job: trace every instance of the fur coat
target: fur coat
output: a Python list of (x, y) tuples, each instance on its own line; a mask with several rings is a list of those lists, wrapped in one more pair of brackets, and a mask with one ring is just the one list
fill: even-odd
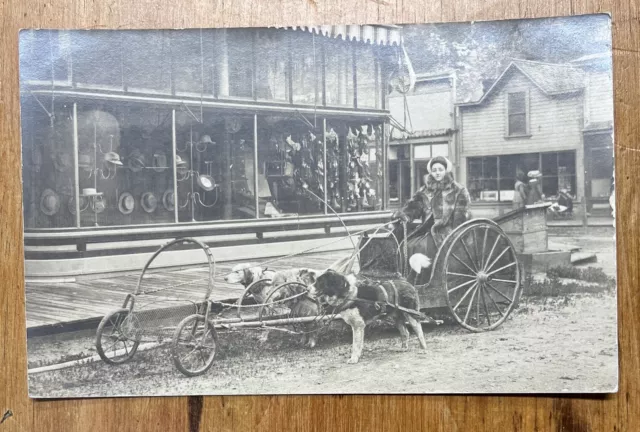
[[(433, 215), (434, 222), (431, 228), (431, 232), (436, 243), (440, 244), (453, 229), (471, 218), (469, 209), (470, 203), (470, 196), (466, 188), (459, 183), (455, 182), (451, 173), (447, 173), (442, 181), (438, 182), (429, 173), (426, 182), (406, 204), (401, 211), (411, 220), (421, 218), (424, 224), (428, 223), (428, 216)], [(416, 231), (421, 231), (420, 226)]]

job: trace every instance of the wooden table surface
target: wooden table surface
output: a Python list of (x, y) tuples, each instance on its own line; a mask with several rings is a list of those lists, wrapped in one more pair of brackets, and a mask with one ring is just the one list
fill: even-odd
[[(637, 283), (640, 278), (638, 255), (640, 251), (640, 227), (637, 223), (640, 194), (634, 187), (640, 161), (640, 19), (640, 4), (629, 0), (267, 0), (200, 0), (186, 1), (137, 0), (1, 0), (0, 5), (0, 50), (0, 207), (0, 359), (0, 418), (6, 413), (0, 432), (17, 431), (239, 430), (301, 431), (314, 430), (489, 431), (532, 430), (585, 431), (640, 431), (639, 299)], [(198, 397), (32, 401), (27, 395), (21, 199), (19, 102), (18, 85), (18, 28), (155, 28), (370, 23), (407, 23), (499, 19), (580, 14), (604, 12), (612, 13), (615, 93), (615, 130), (617, 173), (620, 376), (619, 393), (609, 397), (427, 396)]]

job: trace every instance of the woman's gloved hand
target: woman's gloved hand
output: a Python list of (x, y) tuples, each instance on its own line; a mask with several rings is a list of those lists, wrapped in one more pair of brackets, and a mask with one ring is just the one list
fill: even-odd
[(400, 210), (398, 210), (392, 215), (392, 219), (397, 220), (395, 219), (399, 219), (404, 222), (407, 223), (411, 221), (411, 218), (405, 213)]

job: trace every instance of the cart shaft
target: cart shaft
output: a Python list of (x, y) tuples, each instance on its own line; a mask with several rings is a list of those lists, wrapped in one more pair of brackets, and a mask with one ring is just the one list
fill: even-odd
[(287, 318), (265, 320), (261, 321), (256, 320), (254, 321), (244, 321), (237, 319), (214, 320), (213, 323), (216, 329), (243, 328), (273, 327), (278, 325), (299, 324), (318, 322), (330, 321), (335, 318), (332, 316), (323, 316), (321, 317), (315, 316), (309, 317)]

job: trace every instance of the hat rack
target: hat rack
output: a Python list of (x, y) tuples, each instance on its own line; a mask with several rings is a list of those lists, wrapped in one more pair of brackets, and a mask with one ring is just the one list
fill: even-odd
[[(102, 145), (97, 142), (97, 127), (94, 122), (94, 140), (93, 145), (94, 153), (93, 168), (89, 174), (89, 178), (94, 177), (94, 187), (97, 187), (97, 178), (99, 174), (101, 179), (107, 180), (114, 179), (117, 174), (117, 166), (123, 164), (120, 161), (119, 156), (113, 150), (113, 135), (109, 135), (110, 139), (109, 150), (105, 152), (102, 148)], [(98, 167), (98, 161), (97, 159), (99, 153), (108, 163), (106, 171), (103, 167)], [(112, 155), (112, 160), (107, 159), (108, 155)]]
[[(94, 224), (98, 227), (98, 214), (105, 210), (106, 206), (104, 200), (104, 196), (102, 192), (98, 192), (97, 188), (98, 176), (105, 180), (110, 180), (115, 178), (117, 173), (116, 166), (122, 164), (119, 159), (119, 156), (113, 152), (113, 135), (110, 135), (109, 151), (105, 152), (97, 141), (97, 126), (94, 122), (94, 129), (93, 150), (94, 150), (93, 165), (89, 174), (88, 178), (93, 178), (93, 188), (84, 188), (78, 197), (88, 199), (85, 205), (79, 208), (80, 214), (90, 208), (93, 212), (95, 217)], [(97, 158), (100, 153), (108, 163), (107, 170), (98, 166)], [(106, 159), (108, 155), (114, 155), (111, 160)]]
[[(184, 175), (176, 178), (178, 182), (190, 180), (190, 190), (187, 194), (185, 202), (182, 205), (177, 197), (176, 202), (179, 208), (185, 208), (190, 205), (192, 222), (195, 222), (195, 207), (198, 205), (207, 208), (212, 208), (217, 204), (219, 196), (219, 186), (213, 178), (211, 167), (212, 161), (205, 161), (208, 167), (208, 172), (205, 176), (198, 171), (193, 169), (194, 149), (199, 153), (204, 153), (210, 144), (216, 144), (211, 139), (209, 135), (204, 135), (196, 142), (193, 141), (193, 129), (191, 126), (189, 140), (183, 148), (177, 149), (181, 152), (189, 151), (189, 165)], [(204, 195), (207, 191), (211, 191), (215, 192), (215, 197), (212, 203), (208, 204), (204, 202)], [(197, 182), (204, 190), (202, 198), (199, 191), (195, 190), (194, 182)]]

